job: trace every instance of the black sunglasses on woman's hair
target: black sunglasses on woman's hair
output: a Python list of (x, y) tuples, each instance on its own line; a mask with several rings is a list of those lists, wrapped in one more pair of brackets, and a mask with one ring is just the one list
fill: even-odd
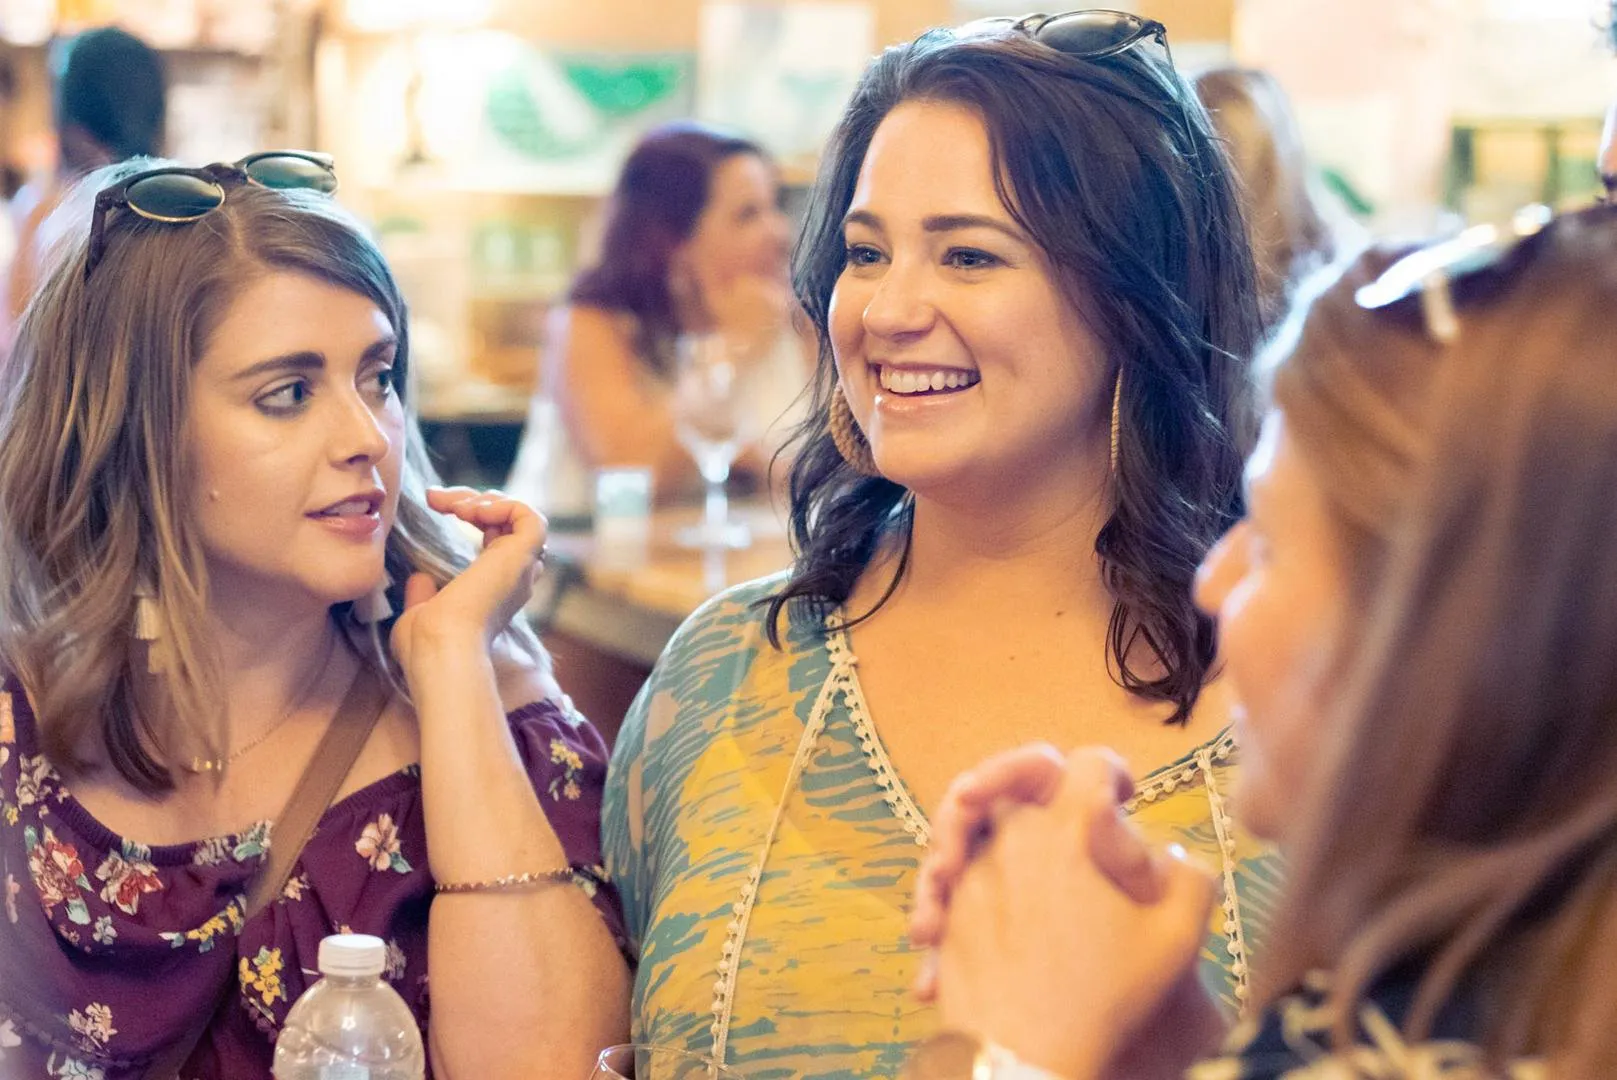
[(956, 35), (968, 35), (975, 31), (1009, 29), (1027, 34), (1042, 44), (1068, 55), (1083, 59), (1101, 59), (1122, 53), (1146, 41), (1159, 47), (1165, 60), (1172, 65), (1166, 29), (1162, 23), (1125, 12), (1106, 9), (1088, 9), (1049, 15), (1038, 13), (1019, 18), (999, 17), (979, 19), (959, 28)]
[(169, 224), (192, 223), (224, 205), (227, 187), (251, 184), (278, 189), (307, 189), (330, 195), (338, 187), (332, 156), (308, 151), (279, 150), (252, 154), (233, 164), (218, 163), (198, 168), (171, 166), (140, 172), (100, 191), (95, 200), (85, 272), (87, 281), (104, 254), (109, 214), (125, 208), (148, 220)]

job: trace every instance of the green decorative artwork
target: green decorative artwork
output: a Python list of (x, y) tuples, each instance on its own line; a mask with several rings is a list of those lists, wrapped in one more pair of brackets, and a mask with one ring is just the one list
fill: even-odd
[(485, 103), (489, 131), (504, 148), (531, 161), (556, 161), (590, 156), (627, 130), (637, 131), (690, 111), (693, 94), (694, 57), (690, 54), (558, 54), (530, 48), (488, 78)]
[(658, 58), (622, 60), (571, 58), (561, 60), (561, 65), (569, 81), (602, 113), (614, 117), (632, 116), (669, 98), (689, 83), (691, 63), (689, 56), (678, 58)]

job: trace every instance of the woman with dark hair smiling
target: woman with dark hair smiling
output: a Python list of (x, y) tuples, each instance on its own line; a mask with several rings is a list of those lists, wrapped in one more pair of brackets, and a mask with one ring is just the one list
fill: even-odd
[(1234, 834), (1221, 805), (1235, 757), (1224, 687), (1214, 679), (1213, 623), (1192, 606), (1192, 574), (1211, 543), (1241, 512), (1239, 468), (1254, 425), (1245, 363), (1258, 329), (1253, 263), (1229, 171), (1192, 92), (1171, 66), (1162, 25), (1109, 11), (942, 30), (890, 50), (864, 75), (828, 150), (797, 257), (797, 295), (820, 334), (821, 358), (791, 480), (797, 560), (790, 574), (737, 588), (700, 610), (674, 639), (625, 723), (609, 779), (603, 843), (640, 953), (633, 1012), (637, 1037), (703, 1049), (758, 1076), (892, 1077), (936, 1019), (909, 991), (920, 957), (906, 945), (906, 910), (931, 827), (925, 813), (955, 774), (995, 750), (1033, 738), (1111, 744), (1136, 764), (1135, 818), (1151, 837), (1192, 847), (1223, 869), (1224, 907), (1209, 927), (1203, 977), (1232, 1012), (1247, 997), (1246, 934), (1272, 889), (1265, 851)]
[[(789, 325), (790, 295), (786, 277), (788, 222), (779, 208), (777, 172), (758, 143), (697, 122), (679, 121), (652, 130), (627, 158), (609, 205), (599, 261), (574, 281), (566, 305), (552, 317), (539, 385), (508, 488), (556, 519), (589, 512), (589, 469), (616, 466), (651, 467), (660, 493), (675, 495), (697, 487), (697, 469), (677, 438), (672, 408), (677, 339), (684, 333), (720, 332), (751, 377), (758, 434), (775, 424), (804, 385), (807, 372), (801, 348)], [(744, 452), (737, 471), (760, 477), (767, 468), (769, 452)]]

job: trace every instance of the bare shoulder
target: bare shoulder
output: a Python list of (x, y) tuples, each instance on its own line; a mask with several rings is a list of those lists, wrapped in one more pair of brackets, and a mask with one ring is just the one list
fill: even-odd
[(560, 701), (562, 692), (552, 673), (548, 654), (541, 650), (534, 656), (502, 636), (496, 640), (493, 650), (493, 660), (498, 688), (504, 710), (509, 713), (528, 704), (549, 700)]
[(599, 348), (603, 346), (614, 346), (632, 352), (637, 330), (637, 321), (633, 315), (626, 312), (592, 305), (579, 304), (559, 309), (553, 317), (551, 328), (553, 337), (558, 340), (565, 340), (570, 348)]

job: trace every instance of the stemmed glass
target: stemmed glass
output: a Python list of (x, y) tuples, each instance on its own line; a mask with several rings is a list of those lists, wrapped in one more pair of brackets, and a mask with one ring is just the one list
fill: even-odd
[(744, 446), (754, 438), (754, 409), (749, 398), (747, 370), (738, 362), (733, 344), (720, 332), (682, 334), (676, 344), (676, 374), (673, 409), (678, 439), (694, 460), (706, 486), (704, 519), (699, 526), (681, 531), (675, 539), (683, 546), (711, 549), (744, 548), (751, 542), (750, 532), (743, 523), (730, 519), (726, 487), (731, 468)]
[(742, 1074), (706, 1057), (671, 1047), (645, 1044), (626, 1044), (603, 1049), (589, 1080), (747, 1080)]

